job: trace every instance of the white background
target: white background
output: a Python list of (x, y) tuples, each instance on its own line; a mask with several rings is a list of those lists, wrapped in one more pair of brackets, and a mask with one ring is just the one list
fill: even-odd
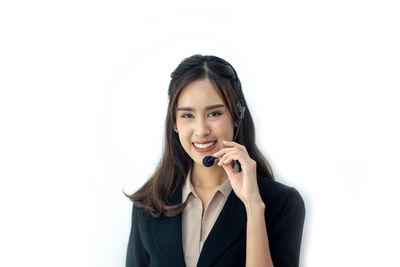
[(357, 1), (353, 0), (240, 2), (236, 1), (80, 1), (1, 1), (0, 8), (0, 238), (0, 266), (124, 266), (130, 223), (132, 205), (122, 192), (134, 193), (154, 171), (161, 155), (169, 76), (182, 59), (196, 53), (217, 55), (227, 60), (235, 67), (242, 82), (243, 90), (256, 124), (257, 142), (272, 165), (277, 181), (296, 187), (307, 205), (300, 266), (400, 266), (398, 255), (400, 232), (399, 204), (400, 155), (399, 97), (400, 81), (400, 11), (398, 1)]

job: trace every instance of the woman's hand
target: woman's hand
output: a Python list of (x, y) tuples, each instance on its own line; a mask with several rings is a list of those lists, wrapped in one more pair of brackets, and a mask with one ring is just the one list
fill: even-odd
[[(237, 196), (241, 199), (244, 204), (248, 204), (257, 201), (261, 201), (261, 196), (260, 196), (257, 182), (256, 165), (256, 161), (250, 158), (248, 152), (244, 146), (232, 141), (223, 141), (226, 147), (212, 155), (219, 159), (218, 165), (222, 166), (226, 172), (230, 181), (232, 188)], [(239, 161), (242, 171), (237, 173), (234, 170), (231, 165), (231, 162), (235, 160)]]

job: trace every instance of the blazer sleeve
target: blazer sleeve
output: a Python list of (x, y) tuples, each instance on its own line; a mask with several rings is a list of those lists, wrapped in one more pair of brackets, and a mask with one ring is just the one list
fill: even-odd
[(279, 202), (281, 202), (279, 209), (275, 210), (276, 216), (273, 222), (271, 222), (270, 228), (267, 228), (267, 232), (269, 237), (270, 249), (272, 260), (275, 267), (298, 267), (299, 265), (300, 250), (305, 214), (305, 207), (303, 199), (297, 190), (293, 187), (288, 187), (283, 194), (283, 196)]
[(149, 266), (149, 256), (145, 249), (143, 245), (141, 234), (139, 228), (140, 219), (141, 213), (138, 207), (133, 205), (132, 217), (131, 230), (128, 245), (126, 259), (126, 267), (140, 267)]

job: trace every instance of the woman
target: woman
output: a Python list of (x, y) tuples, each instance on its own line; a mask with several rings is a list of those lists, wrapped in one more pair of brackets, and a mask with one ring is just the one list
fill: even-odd
[[(126, 267), (141, 266), (230, 266), (298, 266), (305, 211), (304, 202), (296, 189), (274, 181), (273, 173), (267, 161), (255, 144), (255, 131), (252, 118), (241, 89), (241, 83), (233, 67), (223, 59), (213, 56), (194, 55), (182, 61), (172, 74), (168, 92), (169, 102), (165, 126), (165, 140), (163, 156), (154, 174), (138, 191), (129, 197), (134, 203), (132, 217), (132, 226), (128, 246)], [(208, 163), (202, 161), (207, 155), (212, 157), (207, 157)]]

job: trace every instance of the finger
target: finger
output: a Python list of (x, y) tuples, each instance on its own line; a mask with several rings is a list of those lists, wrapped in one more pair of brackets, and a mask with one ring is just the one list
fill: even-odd
[(247, 148), (246, 150), (245, 146), (242, 145), (233, 141), (227, 141), (223, 140), (223, 143), (227, 146), (233, 147), (237, 147), (244, 152), (248, 153), (247, 152)]
[(234, 171), (234, 170), (231, 165), (232, 164), (222, 164), (222, 166), (227, 174), (229, 178), (230, 177), (234, 177), (232, 176), (237, 175)]
[(239, 161), (240, 165), (241, 163), (241, 168), (246, 171), (251, 170), (254, 166), (252, 165), (256, 162), (250, 158), (246, 155), (243, 155), (243, 153), (235, 151), (235, 152), (230, 153), (223, 156), (218, 163), (219, 166), (230, 165), (230, 163), (234, 160)]
[(230, 147), (228, 148), (223, 148), (217, 152), (212, 155), (215, 157), (221, 157), (225, 154), (230, 152), (231, 151), (235, 150), (238, 148)]
[(235, 150), (225, 154), (220, 158), (219, 165), (221, 166), (223, 164), (231, 164), (229, 163), (233, 160), (238, 160), (240, 158), (244, 159), (242, 154), (243, 152)]
[(221, 156), (223, 157), (220, 158), (220, 162), (223, 163), (228, 163), (228, 160), (234, 155), (235, 151), (230, 151), (228, 152)]

